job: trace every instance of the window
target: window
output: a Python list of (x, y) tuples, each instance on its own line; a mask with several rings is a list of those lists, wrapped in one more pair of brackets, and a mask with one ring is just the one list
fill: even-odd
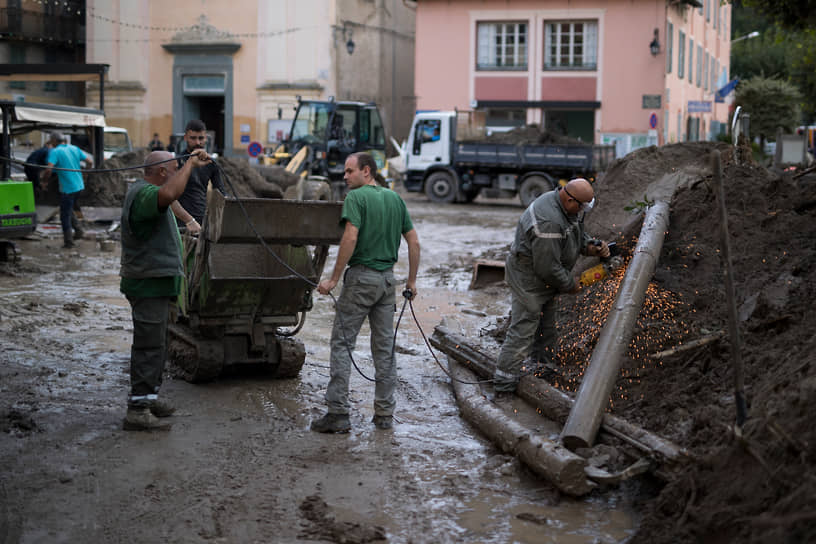
[(694, 69), (693, 59), (694, 55), (694, 43), (693, 39), (689, 38), (689, 53), (688, 58), (689, 56), (688, 73), (688, 80), (690, 84), (693, 83)]
[(710, 21), (711, 17), (711, 0), (704, 0), (705, 8), (705, 18), (707, 22)]
[[(52, 65), (57, 63), (58, 61), (56, 50), (52, 48), (46, 48), (45, 53), (45, 60), (46, 64)], [(45, 81), (43, 84), (43, 91), (49, 92), (53, 92), (58, 91), (58, 82), (54, 81)]]
[[(15, 43), (10, 44), (9, 62), (13, 64), (25, 64), (25, 49), (23, 45)], [(7, 84), (9, 89), (25, 89), (27, 84), (23, 81), (11, 81)]]
[(545, 36), (544, 69), (556, 70), (571, 69), (581, 69), (594, 70), (597, 66), (597, 23), (593, 21), (562, 21), (545, 23)]
[(672, 69), (673, 47), (673, 24), (668, 22), (667, 31), (667, 63), (666, 72), (671, 73)]
[(477, 70), (527, 70), (527, 24), (523, 22), (504, 22), (502, 23), (477, 23)]
[(682, 31), (678, 31), (678, 68), (677, 72), (678, 74), (678, 78), (682, 79), (684, 76), (685, 52), (685, 33)]
[(385, 149), (384, 128), (380, 117), (376, 108), (365, 108), (360, 111), (360, 121), (359, 140), (360, 146), (366, 148)]
[(707, 51), (705, 54), (703, 68), (702, 76), (703, 82), (703, 88), (707, 91), (709, 87), (709, 55)]
[(703, 76), (702, 67), (702, 60), (703, 52), (702, 47), (699, 43), (697, 46), (697, 72), (696, 83), (697, 87), (701, 87), (701, 80)]
[(220, 75), (209, 76), (202, 75), (198, 76), (183, 76), (183, 91), (186, 93), (222, 93), (225, 89), (225, 77)]

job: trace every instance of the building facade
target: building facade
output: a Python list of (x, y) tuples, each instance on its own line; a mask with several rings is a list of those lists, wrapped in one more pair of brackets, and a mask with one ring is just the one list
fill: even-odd
[[(85, 0), (6, 0), (0, 3), (0, 62), (10, 64), (72, 64), (85, 62)], [(19, 81), (0, 81), (0, 99), (67, 105), (85, 105), (85, 82), (45, 81)]]
[(531, 0), (420, 0), (416, 12), (416, 93), (418, 110), (452, 109), (485, 111), (488, 129), (503, 130), (526, 124), (540, 124), (544, 130), (594, 143), (615, 144), (619, 156), (646, 145), (710, 138), (728, 118), (728, 104), (714, 102), (714, 92), (727, 81), (730, 50), (730, 5), (714, 0), (556, 0), (543, 2)]
[[(389, 134), (407, 134), (415, 107), (413, 92), (413, 67), (415, 2), (399, 0), (232, 0), (228, 2), (197, 0), (87, 0), (87, 62), (110, 64), (105, 91), (105, 106), (108, 123), (129, 129), (136, 146), (147, 144), (155, 131), (165, 143), (170, 134), (181, 133), (189, 119), (201, 118), (215, 134), (215, 148), (227, 155), (245, 155), (251, 141), (270, 147), (286, 135), (299, 96), (304, 99), (376, 101)], [(94, 105), (99, 93), (98, 85), (90, 84), (87, 102)]]

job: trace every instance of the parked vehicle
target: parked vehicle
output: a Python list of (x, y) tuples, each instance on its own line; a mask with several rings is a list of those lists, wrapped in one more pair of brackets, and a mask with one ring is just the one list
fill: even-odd
[(288, 139), (269, 157), (265, 164), (287, 165), (291, 162), (299, 161), (297, 168), (291, 169), (297, 174), (305, 172), (308, 176), (324, 180), (331, 185), (335, 199), (341, 199), (345, 192), (344, 171), (345, 160), (350, 154), (361, 151), (371, 153), (380, 169), (385, 166), (386, 135), (377, 104), (354, 101), (333, 101), (299, 100)]
[(527, 144), (495, 143), (483, 139), (483, 126), (474, 126), (473, 116), (467, 112), (439, 111), (418, 113), (415, 117), (407, 144), (403, 149), (404, 165), (404, 186), (408, 191), (425, 193), (433, 201), (442, 203), (459, 202), (470, 202), (480, 194), (490, 197), (508, 198), (518, 195), (523, 205), (527, 206), (539, 195), (556, 187), (560, 180), (580, 176), (592, 179), (614, 159), (614, 146), (602, 146), (586, 144)]
[[(117, 154), (131, 152), (133, 148), (127, 129), (120, 127), (105, 126), (103, 130), (103, 159), (106, 160)], [(64, 132), (69, 139), (70, 143), (89, 153), (93, 154), (95, 133), (89, 128), (83, 127), (76, 127), (70, 130)]]

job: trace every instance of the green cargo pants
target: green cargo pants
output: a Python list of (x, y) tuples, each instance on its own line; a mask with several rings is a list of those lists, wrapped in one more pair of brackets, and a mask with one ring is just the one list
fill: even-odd
[(395, 409), (396, 367), (393, 349), (393, 320), (396, 309), (395, 282), (392, 269), (378, 271), (360, 265), (347, 268), (343, 286), (337, 305), (331, 340), (330, 379), (325, 396), (330, 414), (348, 414), (350, 409), (349, 397), (349, 381), (352, 363), (350, 353), (355, 349), (356, 339), (364, 320), (368, 316), (371, 333), (370, 344), (375, 370), (375, 384), (374, 415), (391, 416)]
[(156, 400), (159, 389), (162, 383), (162, 377), (165, 365), (167, 349), (167, 329), (171, 303), (176, 297), (135, 297), (127, 296), (132, 309), (133, 329), (133, 341), (131, 349), (130, 374), (131, 385), (130, 406), (145, 406)]

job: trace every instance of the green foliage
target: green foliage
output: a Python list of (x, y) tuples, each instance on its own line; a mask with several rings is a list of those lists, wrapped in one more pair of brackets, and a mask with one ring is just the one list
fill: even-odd
[(654, 201), (647, 198), (648, 197), (644, 193), (643, 200), (644, 201), (634, 200), (624, 207), (624, 211), (631, 211), (636, 210), (641, 213), (646, 211), (650, 206), (654, 205)]
[(760, 13), (764, 15), (770, 20), (789, 30), (805, 30), (816, 27), (816, 0), (741, 0), (746, 7), (754, 8)]
[(733, 44), (731, 54), (731, 74), (743, 80), (757, 76), (775, 78), (788, 81), (798, 88), (802, 96), (801, 108), (805, 115), (803, 121), (808, 124), (816, 120), (816, 0), (734, 0), (732, 14), (732, 38), (737, 38), (754, 31), (761, 32), (759, 37), (740, 41)]
[(742, 106), (745, 111), (750, 114), (750, 132), (763, 138), (772, 137), (776, 134), (777, 128), (781, 128), (787, 132), (791, 132), (800, 123), (800, 104), (802, 97), (798, 89), (788, 82), (777, 79), (755, 77), (741, 83), (737, 88), (735, 106)]

